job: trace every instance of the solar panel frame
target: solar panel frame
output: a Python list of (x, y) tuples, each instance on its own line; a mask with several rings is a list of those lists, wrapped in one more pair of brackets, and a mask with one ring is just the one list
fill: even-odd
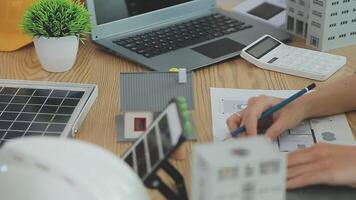
[[(57, 136), (62, 138), (74, 136), (96, 98), (98, 94), (98, 90), (95, 84), (64, 83), (60, 82), (34, 81), (12, 80), (0, 80), (0, 129), (0, 142), (8, 139), (12, 139), (14, 135), (20, 135), (19, 132), (23, 132), (23, 137), (30, 135), (35, 135), (39, 133)], [(47, 126), (44, 130), (37, 128), (33, 129), (32, 125), (41, 125), (47, 122)], [(63, 116), (62, 121), (54, 121), (57, 116)], [(64, 105), (62, 105), (66, 99), (70, 100)], [(16, 118), (14, 119), (15, 112), (17, 114)], [(8, 120), (1, 119), (7, 117)], [(17, 120), (22, 116), (21, 120)], [(5, 130), (6, 134), (2, 134)]]

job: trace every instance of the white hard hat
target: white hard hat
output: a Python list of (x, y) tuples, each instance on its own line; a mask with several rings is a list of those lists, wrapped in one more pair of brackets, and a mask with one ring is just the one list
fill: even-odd
[(147, 193), (141, 181), (131, 168), (123, 161), (111, 153), (101, 148), (78, 140), (41, 137), (35, 137), (10, 141), (4, 144), (0, 149), (0, 199), (9, 200), (117, 200), (144, 200), (148, 199)]

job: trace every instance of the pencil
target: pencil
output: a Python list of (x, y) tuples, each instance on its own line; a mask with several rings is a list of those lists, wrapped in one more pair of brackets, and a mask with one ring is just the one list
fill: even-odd
[[(316, 87), (315, 83), (313, 83), (299, 91), (293, 95), (286, 99), (285, 99), (279, 103), (263, 112), (258, 120), (259, 121), (271, 116), (273, 113), (281, 109), (285, 106), (293, 101)], [(246, 127), (245, 126), (241, 126), (230, 133), (230, 135), (225, 138), (224, 138), (223, 142), (224, 141), (230, 138), (236, 137), (240, 134), (246, 131)]]

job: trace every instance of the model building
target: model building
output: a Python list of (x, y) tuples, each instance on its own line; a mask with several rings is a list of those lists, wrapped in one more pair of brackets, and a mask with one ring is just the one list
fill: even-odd
[(281, 154), (273, 147), (271, 143), (266, 140), (262, 137), (253, 137), (244, 139), (233, 140), (222, 143), (204, 144), (198, 144), (193, 146), (192, 161), (192, 200), (284, 200), (286, 195), (285, 189), (286, 179), (286, 154)]
[(349, 45), (356, 44), (356, 0), (329, 0), (325, 1), (321, 0), (313, 0), (311, 2), (309, 24), (310, 24), (309, 29), (306, 40), (307, 44), (312, 46), (319, 50), (324, 51)]
[(184, 70), (178, 73), (168, 72), (148, 72), (126, 73), (120, 73), (120, 113), (116, 118), (118, 133), (118, 141), (131, 141), (141, 136), (159, 113), (168, 103), (171, 99), (181, 95), (187, 99), (188, 110), (194, 110), (193, 87), (193, 83), (192, 72), (187, 72)]
[(287, 7), (286, 24), (287, 31), (301, 37), (306, 39), (306, 43), (321, 51), (326, 51), (331, 49), (338, 48), (349, 45), (356, 44), (356, 0), (288, 0)]
[(309, 11), (310, 5), (310, 0), (288, 0), (287, 5), (286, 23), (286, 27), (287, 31), (297, 36), (302, 38), (306, 38), (307, 37), (308, 27)]

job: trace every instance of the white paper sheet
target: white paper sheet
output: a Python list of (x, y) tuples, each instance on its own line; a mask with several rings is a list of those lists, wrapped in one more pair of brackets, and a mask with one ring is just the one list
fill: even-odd
[[(287, 152), (308, 147), (318, 142), (324, 142), (349, 145), (355, 145), (355, 141), (351, 130), (349, 126), (345, 114), (341, 114), (327, 117), (308, 120), (304, 121), (298, 126), (293, 129), (287, 131), (281, 135), (275, 143), (275, 145), (281, 151)], [(229, 133), (226, 123), (226, 119), (235, 112), (237, 112), (244, 108), (249, 98), (263, 94), (282, 98), (286, 98), (297, 92), (296, 90), (252, 90), (236, 89), (214, 88), (210, 88), (211, 100), (213, 134), (214, 142), (222, 141)]]
[[(234, 7), (233, 10), (238, 13), (245, 15), (254, 19), (274, 26), (278, 28), (282, 28), (285, 22), (286, 15), (286, 11), (285, 10), (287, 5), (287, 1), (285, 0), (246, 0), (242, 2), (241, 2)], [(250, 11), (264, 3), (269, 3), (284, 9), (283, 11), (275, 15), (268, 19), (263, 19), (254, 15), (250, 14)]]

